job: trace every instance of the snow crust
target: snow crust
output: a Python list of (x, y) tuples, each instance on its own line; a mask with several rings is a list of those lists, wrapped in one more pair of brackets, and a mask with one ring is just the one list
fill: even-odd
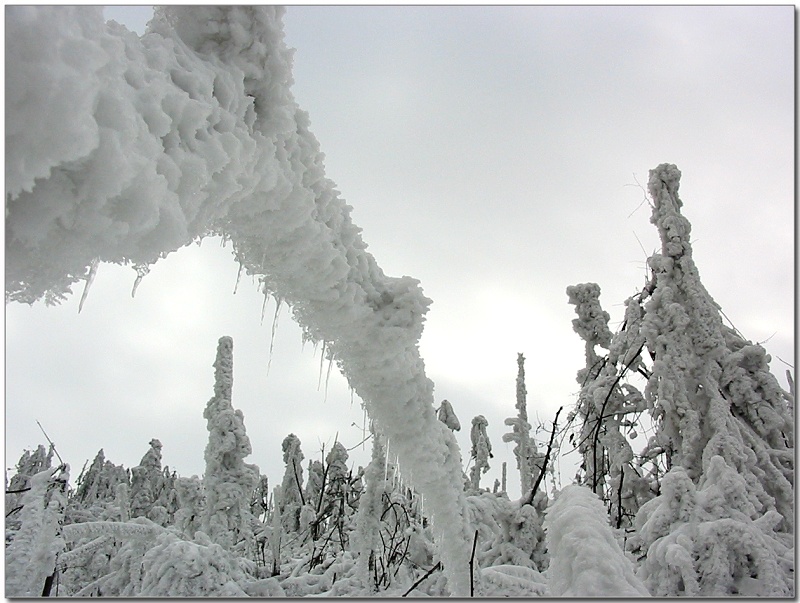
[(413, 278), (387, 278), (367, 250), (351, 212), (325, 175), (318, 143), (309, 130), (308, 114), (299, 109), (291, 93), (291, 51), (284, 45), (280, 9), (273, 7), (159, 7), (145, 35), (140, 38), (117, 24), (104, 24), (100, 7), (58, 7), (10, 7), (7, 13), (7, 104), (6, 299), (56, 303), (70, 293), (72, 285), (88, 278), (93, 261), (122, 263), (141, 268), (199, 238), (219, 233), (232, 242), (237, 258), (248, 274), (258, 275), (265, 291), (291, 304), (295, 317), (311, 340), (323, 342), (385, 436), (390, 438), (405, 475), (424, 497), (438, 534), (450, 592), (464, 595), (468, 589), (467, 561), (469, 540), (464, 528), (460, 451), (451, 432), (435, 418), (432, 383), (426, 376), (417, 345), (430, 301)]

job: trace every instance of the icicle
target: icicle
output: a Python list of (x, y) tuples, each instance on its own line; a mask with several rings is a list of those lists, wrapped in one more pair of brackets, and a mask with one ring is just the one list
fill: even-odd
[(265, 285), (263, 289), (264, 295), (264, 300), (262, 305), (261, 318), (261, 325), (263, 325), (263, 323), (265, 315), (266, 306), (269, 298), (269, 292)]
[(136, 291), (144, 276), (150, 272), (150, 267), (146, 264), (135, 264), (133, 267), (137, 275), (133, 285), (131, 293), (131, 297), (134, 298)]
[[(365, 450), (366, 432), (367, 413), (365, 407), (362, 407), (363, 412), (362, 433), (362, 450)], [(351, 406), (352, 404), (352, 387), (351, 389)]]
[(323, 402), (327, 401), (328, 386), (332, 367), (333, 361), (333, 354), (329, 351), (328, 366), (326, 374), (325, 388)]
[(318, 379), (318, 386), (317, 391), (319, 391), (321, 387), (322, 377), (324, 362), (325, 354), (327, 343), (323, 340), (321, 353), (320, 358), (320, 365)]
[(388, 476), (389, 456), (390, 440), (387, 436), (386, 442), (385, 459), (384, 477), (383, 481), (385, 485), (389, 477)]
[(97, 270), (99, 263), (99, 258), (96, 257), (92, 260), (83, 293), (79, 302), (78, 314), (80, 313), (86, 299), (88, 295), (89, 290), (93, 282), (96, 275)]
[(282, 301), (280, 297), (275, 296), (276, 303), (276, 307), (271, 330), (271, 337), (269, 351), (267, 370), (267, 376), (270, 370), (273, 353), (276, 330), (278, 322), (278, 318), (280, 309), (282, 304)]
[(238, 268), (237, 276), (233, 293), (235, 295), (237, 292), (241, 277), (241, 276), (244, 266), (243, 262), (239, 259), (239, 270)]

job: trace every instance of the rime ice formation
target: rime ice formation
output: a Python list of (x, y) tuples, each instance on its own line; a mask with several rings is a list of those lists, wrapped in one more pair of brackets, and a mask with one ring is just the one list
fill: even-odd
[(467, 594), (469, 541), (464, 525), (460, 451), (450, 431), (435, 418), (432, 382), (426, 377), (418, 343), (429, 302), (414, 279), (386, 277), (368, 251), (346, 205), (325, 176), (318, 142), (308, 129), (309, 120), (291, 95), (291, 53), (282, 40), (281, 10), (274, 7), (171, 7), (158, 10), (142, 38), (117, 25), (104, 23), (100, 7), (19, 7), (8, 7), (6, 17), (6, 296), (7, 300), (59, 302), (77, 282), (87, 280), (93, 262), (115, 262), (141, 269), (198, 238), (219, 233), (232, 242), (237, 258), (248, 274), (259, 275), (264, 291), (289, 303), (308, 337), (325, 345), (393, 448), (405, 474), (424, 497), (437, 534), (451, 594)]

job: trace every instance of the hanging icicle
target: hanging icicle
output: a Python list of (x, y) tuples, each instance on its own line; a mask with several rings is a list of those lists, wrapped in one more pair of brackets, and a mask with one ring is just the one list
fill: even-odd
[(239, 258), (239, 266), (236, 279), (235, 286), (233, 292), (234, 296), (237, 292), (240, 281), (242, 272), (244, 268), (244, 263)]
[(267, 370), (267, 376), (270, 370), (273, 353), (276, 332), (278, 321), (279, 312), (281, 308), (282, 303), (282, 299), (278, 296), (274, 296), (276, 303), (276, 307), (271, 330), (271, 334), (269, 350)]
[(150, 272), (150, 267), (146, 264), (135, 264), (133, 267), (137, 275), (132, 288), (131, 293), (131, 297), (134, 298), (138, 287), (142, 280), (144, 276)]
[(384, 484), (386, 484), (388, 477), (389, 458), (390, 444), (390, 440), (387, 436), (386, 441), (385, 459), (384, 476)]
[(86, 279), (86, 283), (79, 304), (78, 313), (80, 313), (84, 304), (84, 303), (87, 298), (89, 290), (95, 278), (97, 270), (99, 263), (99, 258), (97, 257), (91, 261), (89, 273)]

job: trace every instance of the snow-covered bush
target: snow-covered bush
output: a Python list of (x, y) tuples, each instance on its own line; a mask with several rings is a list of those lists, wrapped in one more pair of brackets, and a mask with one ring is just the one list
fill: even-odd
[[(572, 432), (571, 441), (583, 458), (578, 478), (603, 499), (617, 528), (630, 526), (639, 506), (657, 491), (658, 475), (645, 475), (641, 461), (651, 461), (648, 457), (640, 457), (638, 464), (633, 449), (625, 435), (636, 436), (635, 428), (649, 407), (643, 395), (630, 381), (629, 377), (635, 373), (650, 376), (641, 356), (644, 346), (644, 338), (639, 332), (642, 317), (641, 298), (645, 292), (626, 300), (625, 320), (619, 331), (612, 335), (608, 326), (609, 314), (602, 309), (599, 301), (600, 287), (593, 282), (567, 287), (569, 304), (574, 304), (578, 318), (573, 320), (573, 328), (586, 342), (586, 366), (578, 372), (577, 379), (581, 386), (578, 403), (569, 421), (579, 420), (581, 425)], [(601, 357), (596, 350), (597, 345), (606, 349), (609, 353)]]

